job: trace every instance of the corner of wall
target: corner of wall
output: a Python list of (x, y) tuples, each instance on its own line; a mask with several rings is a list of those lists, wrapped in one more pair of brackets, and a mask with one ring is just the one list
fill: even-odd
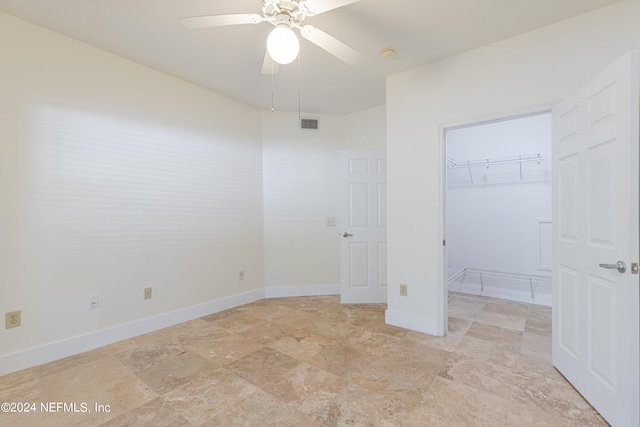
[(426, 317), (419, 316), (405, 312), (398, 311), (387, 309), (385, 312), (385, 322), (390, 325), (399, 327), (435, 336), (443, 336), (440, 332), (438, 325), (439, 322), (435, 319)]

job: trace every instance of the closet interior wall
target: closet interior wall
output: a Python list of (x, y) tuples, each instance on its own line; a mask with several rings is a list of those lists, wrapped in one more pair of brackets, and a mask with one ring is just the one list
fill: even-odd
[(551, 114), (545, 113), (446, 130), (447, 169), (446, 217), (447, 255), (449, 290), (545, 305), (551, 305)]

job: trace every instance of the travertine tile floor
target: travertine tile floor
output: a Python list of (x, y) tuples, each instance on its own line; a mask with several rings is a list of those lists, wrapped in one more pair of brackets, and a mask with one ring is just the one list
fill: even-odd
[[(383, 324), (385, 305), (340, 305), (338, 297), (307, 297), (264, 300), (30, 369), (0, 377), (0, 402), (37, 403), (36, 413), (0, 413), (0, 425), (7, 426), (339, 426), (594, 426), (608, 425), (550, 364), (551, 308), (451, 293), (449, 299), (449, 336), (437, 338)], [(59, 412), (42, 412), (39, 402), (52, 402)], [(76, 405), (58, 407), (58, 402)]]

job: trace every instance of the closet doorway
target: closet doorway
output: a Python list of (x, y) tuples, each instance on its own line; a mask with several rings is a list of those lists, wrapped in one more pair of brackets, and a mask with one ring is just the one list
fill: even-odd
[(550, 112), (540, 113), (445, 129), (446, 169), (446, 250), (448, 290), (452, 291), (551, 306), (551, 218), (552, 212), (551, 149), (552, 133)]

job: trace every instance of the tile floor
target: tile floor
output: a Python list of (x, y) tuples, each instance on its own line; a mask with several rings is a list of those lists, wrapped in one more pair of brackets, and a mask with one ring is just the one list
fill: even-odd
[[(0, 402), (37, 403), (35, 413), (0, 413), (0, 426), (339, 426), (602, 426), (608, 425), (550, 364), (551, 309), (544, 307), (453, 293), (449, 294), (449, 335), (441, 339), (383, 324), (385, 305), (341, 305), (336, 296), (273, 299), (256, 302), (61, 360), (0, 377)], [(43, 412), (39, 403), (45, 402), (58, 412)]]

